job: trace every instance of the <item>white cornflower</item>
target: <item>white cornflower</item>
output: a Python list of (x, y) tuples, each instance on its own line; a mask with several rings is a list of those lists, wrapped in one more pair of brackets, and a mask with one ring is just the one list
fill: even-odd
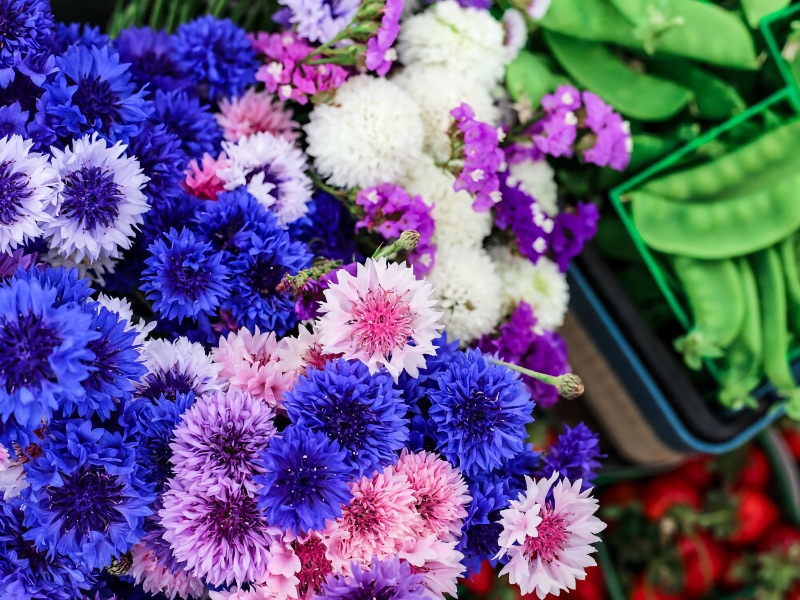
[(15, 249), (29, 240), (42, 235), (42, 225), (50, 219), (47, 210), (54, 200), (59, 186), (58, 177), (44, 154), (30, 151), (34, 141), (25, 139), (17, 134), (0, 139), (0, 254)]
[(419, 110), (412, 98), (396, 84), (387, 80), (364, 75), (351, 78), (337, 90), (335, 97), (331, 103), (318, 105), (311, 113), (309, 122), (305, 127), (309, 155), (314, 157), (315, 168), (331, 185), (343, 188), (368, 187), (388, 182), (397, 183), (422, 156), (424, 132)]
[(507, 60), (504, 42), (505, 34), (503, 25), (487, 11), (471, 7), (462, 7), (454, 0), (446, 0), (434, 4), (421, 13), (406, 19), (400, 29), (397, 46), (401, 62), (407, 66), (419, 63), (429, 65), (440, 65), (465, 78), (474, 80), (489, 89), (503, 78)]
[(185, 336), (171, 342), (159, 339), (149, 340), (141, 350), (141, 355), (148, 372), (138, 383), (137, 394), (144, 397), (158, 399), (161, 394), (174, 398), (175, 394), (193, 392), (197, 398), (206, 393), (222, 389), (218, 377), (221, 365), (215, 364), (200, 343), (189, 341)]
[(118, 314), (120, 319), (125, 321), (125, 331), (135, 330), (137, 333), (135, 344), (140, 345), (144, 345), (149, 335), (156, 326), (155, 322), (148, 323), (142, 319), (134, 319), (134, 314), (130, 303), (127, 299), (109, 296), (100, 292), (96, 300), (99, 304), (109, 310)]
[(494, 331), (502, 316), (502, 286), (500, 278), (490, 257), (482, 248), (438, 246), (436, 262), (427, 279), (434, 285), (435, 294), (439, 301), (438, 307), (443, 313), (443, 321), (449, 339), (460, 340), (462, 344), (467, 344), (483, 335)]
[(53, 249), (63, 256), (80, 264), (85, 257), (94, 262), (104, 256), (111, 259), (118, 257), (121, 250), (129, 249), (146, 212), (150, 209), (142, 190), (149, 179), (144, 175), (137, 159), (124, 154), (127, 147), (120, 142), (110, 146), (95, 133), (73, 141), (72, 146), (62, 151), (54, 148), (52, 163), (61, 182), (56, 205), (50, 208), (52, 220), (43, 226), (44, 234)]
[(470, 78), (466, 78), (441, 65), (416, 64), (406, 68), (392, 79), (413, 98), (419, 108), (425, 132), (425, 151), (438, 161), (443, 162), (449, 158), (451, 143), (446, 131), (455, 123), (450, 111), (466, 102), (473, 110), (477, 120), (495, 125), (499, 123), (501, 112), (494, 104), (494, 100), (487, 89)]

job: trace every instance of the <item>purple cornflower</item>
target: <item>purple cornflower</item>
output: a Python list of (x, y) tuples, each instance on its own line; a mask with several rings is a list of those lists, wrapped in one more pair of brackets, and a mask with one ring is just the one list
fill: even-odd
[(368, 598), (386, 600), (422, 600), (432, 595), (423, 585), (423, 577), (422, 573), (414, 574), (410, 564), (394, 556), (381, 561), (376, 558), (373, 559), (369, 569), (363, 569), (357, 564), (352, 565), (352, 576), (330, 576), (323, 587), (323, 593), (316, 598), (324, 598), (330, 600), (356, 600)]
[(23, 111), (20, 106), (19, 102), (14, 102), (7, 106), (0, 106), (0, 139), (13, 135), (18, 135), (26, 137), (26, 128), (28, 121), (29, 111)]
[(366, 68), (373, 71), (382, 77), (386, 75), (397, 57), (397, 53), (392, 47), (397, 37), (399, 30), (399, 23), (404, 5), (403, 0), (386, 0), (380, 25), (376, 35), (368, 40), (366, 46)]
[(288, 8), (289, 22), (284, 29), (291, 29), (291, 24), (295, 24), (297, 33), (304, 38), (312, 42), (327, 43), (348, 26), (358, 12), (359, 0), (280, 0), (280, 4)]
[(28, 270), (37, 263), (38, 254), (35, 252), (26, 254), (24, 249), (20, 248), (10, 254), (6, 253), (0, 254), (0, 280), (14, 276), (18, 269)]
[(163, 31), (155, 31), (147, 27), (140, 28), (132, 27), (123, 30), (114, 42), (123, 62), (130, 63), (130, 72), (134, 80), (141, 85), (150, 84), (149, 89), (151, 93), (157, 90), (169, 91), (186, 89), (192, 84), (191, 80), (179, 67), (175, 58), (172, 36)]
[(413, 230), (421, 234), (417, 247), (408, 254), (408, 262), (414, 266), (417, 276), (425, 276), (433, 266), (436, 247), (432, 240), (435, 224), (431, 214), (431, 207), (426, 204), (419, 195), (412, 197), (407, 194), (403, 188), (390, 183), (386, 183), (359, 191), (355, 203), (364, 208), (364, 217), (356, 223), (356, 228), (365, 228), (371, 232), (377, 232), (386, 240), (398, 239), (403, 231)]
[(463, 103), (449, 113), (455, 118), (457, 131), (452, 133), (460, 139), (463, 145), (463, 165), (454, 184), (454, 191), (465, 190), (474, 195), (473, 209), (482, 212), (487, 211), (500, 201), (501, 197), (499, 189), (500, 184), (497, 172), (504, 168), (504, 153), (499, 147), (499, 129), (475, 119), (473, 110), (467, 104)]
[(540, 467), (540, 476), (550, 477), (554, 471), (558, 471), (560, 477), (564, 477), (573, 482), (582, 481), (582, 491), (590, 488), (596, 475), (596, 470), (600, 465), (599, 459), (604, 456), (600, 453), (599, 436), (583, 423), (580, 423), (573, 428), (565, 426), (564, 432), (559, 435), (556, 441), (542, 457), (542, 463)]
[(297, 293), (297, 300), (295, 306), (295, 312), (300, 320), (313, 320), (319, 317), (319, 306), (324, 300), (324, 292), (329, 286), (338, 282), (338, 273), (341, 268), (355, 277), (357, 267), (357, 263), (352, 263), (328, 272), (315, 279), (309, 279)]
[(535, 200), (522, 190), (519, 183), (512, 186), (508, 184), (508, 172), (500, 176), (502, 199), (496, 206), (496, 225), (503, 229), (510, 228), (516, 239), (520, 253), (534, 263), (538, 261), (539, 257), (546, 254), (551, 245), (551, 236), (555, 227), (555, 221), (547, 215)]
[(596, 204), (590, 203), (578, 203), (574, 210), (565, 210), (555, 217), (555, 225), (551, 238), (552, 257), (562, 271), (566, 271), (571, 260), (580, 253), (585, 243), (595, 235), (599, 218), (599, 211)]

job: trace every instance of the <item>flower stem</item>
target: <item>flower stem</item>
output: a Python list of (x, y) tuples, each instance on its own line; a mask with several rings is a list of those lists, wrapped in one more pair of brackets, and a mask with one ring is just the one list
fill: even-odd
[(499, 360), (492, 360), (493, 363), (503, 366), (520, 373), (557, 388), (560, 395), (565, 398), (572, 399), (579, 397), (584, 392), (584, 387), (580, 378), (576, 375), (569, 373), (559, 376), (555, 376), (549, 375), (521, 367), (515, 364)]
[(372, 258), (377, 259), (385, 257), (389, 258), (404, 250), (409, 251), (413, 250), (418, 244), (420, 237), (419, 232), (412, 230), (407, 230), (402, 232), (399, 238), (389, 245), (378, 248), (373, 254)]

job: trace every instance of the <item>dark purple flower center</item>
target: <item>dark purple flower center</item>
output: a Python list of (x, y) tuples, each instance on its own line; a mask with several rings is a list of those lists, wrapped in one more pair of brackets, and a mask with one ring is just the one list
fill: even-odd
[(219, 228), (212, 231), (209, 236), (212, 244), (216, 251), (226, 251), (237, 254), (239, 249), (237, 242), (240, 241), (240, 234), (245, 224), (244, 215), (238, 213), (233, 215), (230, 219), (224, 222)]
[(263, 184), (270, 184), (274, 186), (270, 192), (273, 197), (277, 198), (277, 187), (286, 181), (285, 177), (276, 174), (272, 169), (270, 163), (248, 172), (245, 177), (247, 183), (249, 184), (257, 174), (263, 174)]
[(112, 174), (95, 166), (91, 166), (72, 172), (64, 178), (64, 200), (61, 206), (61, 214), (72, 220), (81, 222), (84, 229), (93, 230), (99, 225), (103, 227), (110, 227), (119, 215), (119, 205), (123, 198), (122, 194), (114, 180)]
[(153, 373), (148, 373), (142, 380), (144, 387), (139, 393), (144, 397), (154, 399), (158, 399), (161, 395), (170, 400), (175, 401), (178, 394), (187, 394), (194, 391), (194, 382), (186, 373), (178, 371), (175, 367), (167, 371), (160, 371)]
[(332, 572), (332, 564), (326, 555), (326, 545), (318, 538), (311, 538), (306, 543), (293, 542), (293, 548), (301, 563), (301, 569), (297, 576), (300, 580), (298, 588), (301, 598), (310, 590), (319, 592), (328, 575)]
[(223, 537), (233, 547), (244, 548), (248, 547), (252, 540), (254, 534), (264, 529), (264, 524), (259, 516), (260, 512), (257, 507), (255, 498), (243, 493), (242, 496), (229, 500), (214, 497), (209, 499), (205, 519), (206, 527), (204, 528), (209, 542), (219, 542)]
[(0, 372), (3, 376), (7, 393), (12, 394), (18, 389), (39, 381), (54, 381), (56, 377), (49, 360), (54, 349), (62, 342), (56, 331), (45, 324), (35, 315), (29, 313), (20, 315), (14, 320), (4, 319), (0, 324)]
[(132, 63), (131, 70), (138, 74), (140, 79), (144, 81), (158, 78), (172, 78), (177, 79), (181, 77), (181, 73), (174, 62), (166, 52), (147, 49), (141, 55), (131, 57)]
[(72, 99), (73, 104), (78, 107), (87, 120), (90, 126), (94, 126), (98, 120), (106, 130), (114, 121), (120, 107), (120, 99), (113, 91), (109, 82), (98, 77), (93, 79), (85, 79), (79, 82)]
[(466, 543), (465, 554), (484, 557), (489, 556), (493, 556), (497, 554), (499, 547), (498, 539), (502, 531), (502, 526), (498, 523), (489, 523), (485, 524), (475, 524), (471, 525), (465, 534), (466, 538)]
[(12, 171), (10, 162), (0, 163), (0, 225), (7, 226), (13, 224), (17, 219), (20, 202), (30, 197), (31, 191), (27, 186), (27, 177), (24, 173)]
[(479, 390), (468, 397), (459, 402), (454, 410), (454, 421), (453, 425), (461, 431), (464, 438), (468, 440), (485, 439), (494, 429), (498, 409), (496, 398), (491, 400), (483, 391)]
[[(0, 50), (5, 49), (7, 45), (12, 46), (16, 42), (29, 38), (29, 34), (30, 28), (27, 24), (27, 15), (10, 3), (4, 2), (0, 7)], [(19, 4), (16, 6), (25, 6)]]
[(277, 264), (270, 258), (260, 255), (256, 259), (247, 271), (246, 278), (250, 286), (262, 297), (269, 297), (277, 294), (276, 289), (288, 271), (283, 265)]
[(123, 486), (115, 476), (108, 474), (102, 467), (93, 466), (83, 468), (76, 473), (66, 478), (62, 487), (49, 487), (51, 508), (61, 521), (61, 536), (75, 531), (85, 536), (93, 531), (106, 533), (112, 523), (117, 522), (122, 518), (116, 508), (123, 500)]

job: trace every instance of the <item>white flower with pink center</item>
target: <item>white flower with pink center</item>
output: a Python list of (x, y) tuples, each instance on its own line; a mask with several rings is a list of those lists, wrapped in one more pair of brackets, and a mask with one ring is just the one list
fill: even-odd
[[(596, 564), (591, 555), (596, 550), (592, 544), (600, 541), (596, 534), (604, 530), (607, 525), (595, 516), (599, 502), (590, 496), (592, 489), (581, 492), (581, 480), (571, 483), (566, 477), (556, 483), (559, 473), (555, 472), (549, 479), (534, 480), (526, 476), (527, 490), (516, 500), (512, 500), (508, 509), (502, 511), (500, 523), (503, 529), (499, 539), (500, 551), (496, 558), (508, 556), (509, 560), (499, 575), (508, 574), (510, 583), (519, 585), (522, 594), (536, 593), (541, 600), (549, 594), (559, 595), (560, 591), (575, 590), (576, 580), (585, 579), (585, 569)], [(552, 499), (547, 498), (552, 491)]]
[(384, 258), (378, 260), (368, 259), (365, 264), (359, 264), (356, 275), (341, 271), (337, 282), (324, 291), (325, 300), (320, 307), (321, 317), (318, 323), (322, 348), (327, 354), (341, 354), (344, 358), (362, 360), (373, 374), (384, 367), (396, 378), (405, 370), (414, 378), (426, 363), (425, 355), (435, 355), (434, 341), (442, 330), (441, 313), (436, 311), (432, 284), (416, 279), (411, 268), (405, 264), (388, 263)]
[(152, 552), (144, 543), (134, 545), (131, 551), (132, 563), (129, 574), (137, 585), (141, 585), (144, 591), (150, 594), (157, 594), (162, 593), (172, 600), (177, 597), (188, 600), (203, 597), (206, 590), (202, 580), (185, 571), (172, 571), (158, 563)]
[(434, 534), (408, 542), (399, 553), (399, 558), (409, 563), (414, 574), (422, 574), (424, 578), (422, 583), (428, 592), (427, 597), (433, 600), (444, 599), (445, 595), (457, 596), (457, 581), (466, 569), (461, 562), (465, 556), (454, 548), (458, 542), (454, 540), (448, 542), (438, 539)]
[(292, 375), (293, 379), (306, 374), (307, 367), (322, 369), (326, 363), (342, 356), (341, 354), (326, 354), (321, 346), (319, 331), (300, 324), (298, 336), (283, 338), (282, 342), (277, 351), (282, 363), (284, 371)]
[(254, 333), (245, 328), (229, 334), (227, 338), (220, 337), (219, 347), (212, 350), (212, 360), (221, 367), (219, 376), (230, 388), (248, 392), (253, 396), (265, 402), (273, 408), (279, 407), (283, 395), (289, 388), (293, 380), (293, 373), (285, 370), (279, 355), (279, 348), (283, 345), (278, 341), (274, 332), (262, 333), (257, 326)]

